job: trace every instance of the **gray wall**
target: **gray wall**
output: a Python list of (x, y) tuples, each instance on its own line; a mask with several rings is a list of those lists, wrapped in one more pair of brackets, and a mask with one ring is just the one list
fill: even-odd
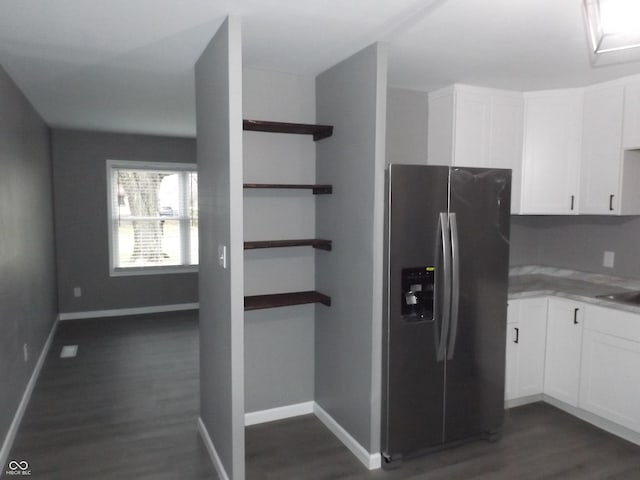
[[(238, 18), (229, 17), (220, 28), (199, 59), (195, 67), (197, 127), (197, 153), (199, 173), (200, 307), (200, 417), (209, 434), (227, 475), (234, 480), (244, 479), (244, 321), (243, 276), (242, 79), (241, 28)], [(218, 248), (221, 244), (227, 247), (227, 269), (218, 265)]]
[[(55, 129), (52, 136), (54, 186), (59, 295), (59, 311), (65, 313), (198, 302), (197, 273), (109, 277), (108, 230), (106, 178), (106, 161), (110, 159), (140, 161), (176, 162), (195, 163), (195, 139), (184, 138), (107, 133)], [(72, 295), (75, 286), (82, 288), (82, 296), (77, 298)]]
[[(511, 243), (511, 265), (524, 265), (531, 264), (546, 265), (582, 271), (602, 273), (640, 279), (640, 217), (622, 217), (588, 216), (512, 216)], [(614, 268), (602, 267), (603, 255), (604, 250), (616, 252)]]
[[(301, 306), (245, 312), (245, 393), (246, 411), (250, 412), (310, 401), (314, 398), (314, 305)], [(252, 132), (243, 132), (244, 178), (246, 182), (285, 183), (315, 183), (315, 145), (310, 136)], [(243, 113), (245, 118), (263, 120), (309, 123), (315, 123), (315, 78), (246, 68), (243, 72)], [(313, 238), (315, 234), (315, 196), (306, 191), (291, 191), (247, 190), (244, 195), (244, 236), (246, 240)], [(245, 295), (311, 290), (315, 289), (315, 256), (320, 261), (331, 252), (317, 251), (309, 247), (249, 250), (245, 252)]]
[[(49, 130), (42, 120), (4, 70), (0, 68), (0, 325), (0, 444), (4, 441), (12, 420), (56, 316), (56, 290)], [(28, 361), (24, 361), (23, 344), (28, 347)]]
[(387, 93), (386, 162), (391, 163), (414, 164), (427, 164), (427, 158), (428, 97), (428, 93), (394, 88), (389, 88)]
[(332, 296), (332, 307), (316, 306), (316, 356), (315, 397), (317, 402), (369, 452), (379, 452), (380, 388), (382, 300), (382, 237), (386, 100), (386, 49), (376, 43), (318, 76), (316, 82), (317, 122), (335, 125), (333, 137), (317, 142), (317, 182), (333, 184), (333, 194), (317, 198), (316, 230), (319, 237), (333, 239), (333, 251), (316, 263), (316, 283), (317, 289)]

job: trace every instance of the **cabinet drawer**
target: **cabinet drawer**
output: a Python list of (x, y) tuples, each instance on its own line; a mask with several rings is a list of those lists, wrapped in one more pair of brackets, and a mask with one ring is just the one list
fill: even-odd
[(612, 309), (589, 305), (586, 309), (585, 328), (591, 330), (614, 336), (636, 342), (640, 342), (640, 315), (638, 314)]

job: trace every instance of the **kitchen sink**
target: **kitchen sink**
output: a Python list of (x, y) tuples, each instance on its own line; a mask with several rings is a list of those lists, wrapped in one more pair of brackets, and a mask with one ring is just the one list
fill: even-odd
[(640, 305), (640, 291), (627, 291), (623, 292), (611, 294), (597, 296), (597, 298), (608, 300), (616, 302), (629, 304), (636, 305)]

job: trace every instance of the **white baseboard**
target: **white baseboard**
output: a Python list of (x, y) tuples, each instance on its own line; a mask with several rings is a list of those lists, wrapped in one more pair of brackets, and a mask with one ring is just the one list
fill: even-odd
[(47, 355), (49, 351), (59, 322), (55, 320), (45, 343), (42, 349), (33, 371), (14, 416), (13, 420), (3, 442), (0, 452), (0, 475), (1, 477), (7, 463), (8, 457), (24, 414)]
[(601, 429), (635, 444), (640, 446), (640, 433), (634, 431), (577, 407), (568, 404), (547, 395), (543, 395), (543, 401)]
[(198, 430), (205, 445), (210, 457), (213, 464), (221, 480), (229, 480), (229, 477), (219, 456), (211, 439), (207, 429), (203, 422), (199, 416), (198, 421)]
[(151, 306), (117, 309), (88, 311), (80, 312), (60, 313), (57, 318), (61, 321), (96, 318), (111, 317), (167, 312), (193, 310), (199, 309), (199, 303), (190, 303), (167, 305)]
[(321, 407), (314, 401), (310, 401), (291, 405), (253, 412), (245, 413), (245, 426), (254, 425), (313, 413), (356, 457), (363, 464), (370, 470), (381, 468), (381, 456), (379, 453), (371, 454), (334, 419)]
[(381, 468), (381, 453), (370, 453), (354, 438), (332, 417), (319, 405), (314, 402), (314, 413), (319, 420), (355, 455), (358, 460), (362, 463), (370, 470)]
[(314, 413), (314, 402), (312, 401), (305, 402), (253, 412), (245, 413), (245, 426), (247, 426), (274, 421)]

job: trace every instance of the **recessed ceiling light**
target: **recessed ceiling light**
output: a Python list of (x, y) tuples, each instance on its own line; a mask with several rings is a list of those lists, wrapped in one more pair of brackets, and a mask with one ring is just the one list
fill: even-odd
[(640, 47), (640, 2), (636, 0), (584, 0), (584, 7), (593, 50), (595, 54), (605, 53)]

